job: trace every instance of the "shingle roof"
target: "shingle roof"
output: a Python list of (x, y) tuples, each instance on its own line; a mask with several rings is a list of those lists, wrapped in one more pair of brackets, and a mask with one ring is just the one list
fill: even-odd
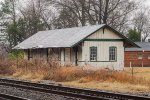
[(142, 48), (125, 48), (125, 51), (144, 51), (142, 50), (146, 51), (150, 51), (150, 43), (148, 42), (135, 42), (137, 45), (141, 47)]
[[(71, 47), (80, 42), (85, 38), (93, 33), (98, 30), (106, 26), (110, 28), (108, 25), (102, 24), (100, 25), (87, 26), (81, 27), (76, 27), (72, 28), (60, 29), (45, 31), (41, 31), (35, 34), (22, 42), (13, 48), (14, 49), (23, 49), (40, 48), (48, 48), (52, 47), (50, 48), (65, 47)], [(126, 39), (124, 40), (128, 42), (132, 45), (135, 46), (137, 45), (135, 44), (129, 40), (124, 36), (118, 32), (117, 34), (123, 38)]]

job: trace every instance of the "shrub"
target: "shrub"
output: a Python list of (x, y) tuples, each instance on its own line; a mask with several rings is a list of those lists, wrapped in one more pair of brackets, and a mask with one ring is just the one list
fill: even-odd
[(23, 59), (24, 57), (24, 52), (20, 50), (18, 51), (12, 51), (12, 52), (8, 54), (8, 58), (12, 60), (19, 59)]

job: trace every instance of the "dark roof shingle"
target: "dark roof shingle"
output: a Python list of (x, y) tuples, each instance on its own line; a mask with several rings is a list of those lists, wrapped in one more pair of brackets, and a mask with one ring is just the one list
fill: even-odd
[(144, 51), (142, 50), (146, 51), (150, 51), (150, 42), (135, 42), (137, 45), (141, 47), (142, 48), (125, 48), (125, 51)]

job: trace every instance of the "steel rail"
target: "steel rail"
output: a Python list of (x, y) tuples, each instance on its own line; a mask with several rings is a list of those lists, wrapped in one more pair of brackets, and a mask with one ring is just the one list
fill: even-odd
[(0, 93), (0, 100), (31, 100), (29, 99), (20, 97), (7, 94)]
[(22, 81), (9, 79), (3, 79), (5, 78), (1, 79), (0, 80), (0, 85), (4, 85), (16, 87), (21, 88), (33, 90), (42, 92), (51, 93), (55, 94), (68, 96), (91, 100), (113, 100), (111, 99), (118, 100), (150, 100), (150, 97), (148, 97), (133, 95), (117, 93), (102, 91), (92, 90), (88, 89), (78, 88), (69, 87), (53, 84), (47, 84), (49, 85), (38, 83), (39, 84), (26, 81)]
[(66, 93), (66, 91), (62, 91), (50, 89), (43, 88), (39, 87), (31, 86), (27, 85), (29, 86), (25, 85), (23, 85), (8, 83), (0, 83), (0, 85), (5, 85), (19, 88), (31, 90), (42, 92), (56, 94), (66, 96), (78, 98), (92, 100), (112, 100), (112, 99), (104, 97), (93, 96), (85, 94), (80, 94), (67, 91)]

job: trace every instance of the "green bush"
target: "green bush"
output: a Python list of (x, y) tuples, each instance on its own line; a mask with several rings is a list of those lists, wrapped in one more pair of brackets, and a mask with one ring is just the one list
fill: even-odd
[(10, 60), (11, 59), (13, 60), (18, 59), (23, 59), (24, 57), (24, 52), (19, 50), (20, 51), (14, 51), (10, 52), (8, 56)]

